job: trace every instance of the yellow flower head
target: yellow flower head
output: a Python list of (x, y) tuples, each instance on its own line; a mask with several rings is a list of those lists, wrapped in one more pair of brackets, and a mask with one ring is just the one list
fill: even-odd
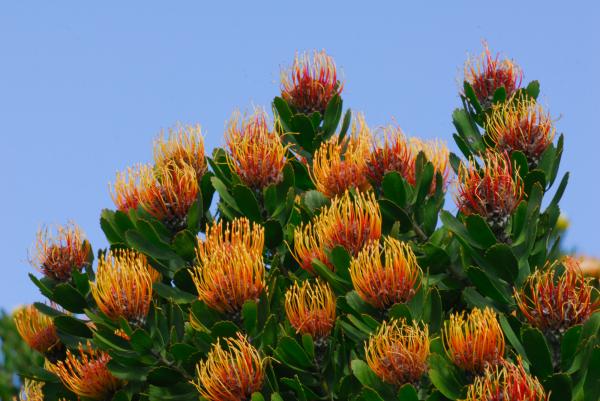
[(192, 383), (203, 397), (210, 401), (237, 401), (250, 399), (251, 394), (261, 390), (265, 377), (265, 360), (261, 358), (258, 350), (251, 345), (246, 337), (238, 333), (236, 338), (229, 338), (225, 339), (226, 349), (221, 346), (220, 341), (214, 344), (205, 361), (201, 361), (196, 367), (197, 378)]
[(252, 253), (262, 254), (264, 246), (264, 229), (262, 225), (251, 223), (246, 217), (234, 219), (231, 223), (220, 221), (206, 227), (206, 234), (204, 240), (198, 240), (197, 245), (197, 255), (199, 260), (203, 262), (207, 262), (215, 252), (222, 251), (227, 252), (234, 248), (243, 248)]
[(408, 171), (406, 178), (409, 183), (414, 186), (416, 185), (416, 171), (415, 164), (418, 153), (423, 152), (427, 160), (432, 163), (434, 170), (434, 175), (430, 190), (430, 194), (434, 194), (436, 191), (436, 176), (439, 172), (443, 179), (442, 184), (442, 190), (446, 189), (450, 175), (449, 150), (444, 142), (439, 140), (433, 140), (425, 141), (418, 138), (410, 138), (411, 158)]
[(198, 252), (198, 264), (189, 270), (197, 290), (199, 299), (206, 303), (209, 307), (223, 313), (236, 315), (240, 311), (245, 301), (258, 299), (265, 288), (265, 270), (262, 254), (239, 245), (228, 249), (218, 249), (211, 253), (209, 258), (203, 260)]
[(505, 361), (500, 365), (487, 368), (484, 375), (476, 377), (474, 383), (468, 386), (466, 401), (546, 401), (550, 398), (537, 378), (530, 376), (525, 370), (519, 357), (516, 365), (510, 362)]
[(371, 336), (365, 346), (365, 357), (369, 366), (377, 376), (385, 382), (396, 386), (400, 386), (407, 383), (417, 384), (428, 368), (427, 363), (430, 345), (428, 327), (421, 328), (416, 322), (410, 325), (403, 320), (396, 320), (391, 322), (383, 322), (377, 332)]
[(385, 237), (382, 251), (378, 242), (372, 242), (366, 246), (350, 264), (350, 274), (354, 288), (362, 299), (378, 309), (385, 309), (395, 304), (409, 302), (421, 286), (422, 271), (417, 262), (416, 257), (409, 245), (390, 237)]
[(43, 389), (44, 383), (28, 379), (25, 379), (24, 384), (20, 391), (19, 396), (19, 401), (43, 401), (44, 399)]
[(505, 347), (505, 339), (495, 313), (492, 309), (487, 307), (482, 311), (476, 307), (465, 317), (464, 312), (452, 314), (443, 329), (443, 339), (447, 354), (454, 364), (466, 371), (477, 373), (482, 373), (487, 366), (493, 366), (499, 364), (503, 359)]
[(312, 170), (310, 175), (317, 189), (330, 198), (343, 194), (347, 190), (353, 188), (364, 191), (370, 187), (367, 177), (367, 162), (369, 155), (369, 146), (371, 134), (363, 116), (359, 114), (357, 118), (353, 123), (352, 136), (342, 141), (336, 136), (323, 143), (314, 153)]
[(520, 151), (524, 153), (532, 167), (536, 167), (541, 155), (553, 141), (555, 133), (555, 127), (549, 114), (533, 98), (525, 97), (494, 105), (490, 116), (486, 123), (486, 131), (496, 146), (497, 150), (504, 152)]
[(583, 323), (596, 311), (600, 310), (600, 299), (593, 300), (593, 287), (585, 277), (578, 262), (572, 258), (567, 258), (562, 261), (565, 270), (559, 269), (559, 262), (549, 264), (543, 269), (538, 270), (531, 275), (521, 290), (515, 290), (515, 298), (520, 310), (530, 323), (543, 331), (550, 330), (560, 333), (575, 325)]
[(283, 170), (287, 161), (286, 155), (287, 147), (283, 145), (281, 138), (276, 130), (269, 128), (268, 117), (265, 111), (257, 108), (250, 117), (242, 120), (239, 113), (235, 113), (229, 123), (225, 134), (225, 138), (229, 153), (228, 162), (230, 166), (238, 175), (244, 184), (253, 189), (262, 189), (270, 185), (279, 183), (283, 178)]
[(315, 340), (320, 341), (326, 339), (330, 334), (335, 322), (336, 316), (336, 300), (335, 295), (328, 284), (324, 283), (317, 279), (314, 284), (307, 280), (303, 282), (300, 287), (296, 281), (288, 290), (285, 295), (285, 309), (288, 320), (298, 333), (305, 334), (310, 334)]
[(411, 164), (413, 164), (412, 150), (407, 139), (401, 129), (392, 125), (383, 128), (383, 142), (379, 141), (373, 141), (369, 157), (366, 164), (366, 173), (370, 181), (377, 186), (380, 186), (385, 175), (390, 172), (397, 172), (403, 177), (407, 177), (411, 169)]
[(59, 361), (55, 364), (49, 364), (48, 369), (59, 377), (63, 384), (71, 391), (79, 396), (98, 400), (102, 400), (107, 398), (121, 387), (122, 382), (113, 376), (108, 369), (107, 365), (110, 360), (110, 356), (105, 352), (93, 349), (89, 340), (85, 347), (80, 342), (78, 356), (67, 349), (67, 355), (64, 361)]
[(91, 284), (92, 295), (101, 311), (113, 320), (117, 320), (121, 317), (132, 323), (143, 323), (148, 313), (152, 299), (152, 277), (145, 256), (131, 250), (112, 250), (106, 256), (102, 255), (99, 260), (95, 283)]
[(310, 114), (316, 111), (323, 115), (330, 100), (337, 94), (341, 94), (344, 85), (338, 81), (336, 66), (334, 60), (323, 51), (314, 51), (312, 56), (308, 53), (300, 54), (296, 54), (293, 65), (288, 71), (282, 71), (281, 76), (281, 86), (282, 98), (300, 113)]
[(297, 226), (294, 231), (294, 245), (293, 250), (291, 253), (302, 269), (303, 269), (314, 275), (315, 273), (312, 264), (313, 259), (316, 259), (326, 265), (332, 270), (334, 270), (326, 254), (318, 228), (314, 222), (309, 222), (305, 224)]
[(180, 125), (170, 129), (167, 137), (165, 137), (163, 132), (154, 144), (154, 160), (156, 165), (160, 168), (173, 162), (182, 168), (184, 164), (191, 166), (194, 169), (197, 179), (201, 178), (207, 170), (205, 155), (204, 139), (202, 133), (200, 125)]
[(56, 328), (51, 317), (45, 315), (32, 305), (28, 305), (18, 310), (14, 313), (14, 320), (17, 330), (24, 341), (33, 349), (43, 354), (46, 354), (56, 349), (61, 347), (60, 341), (58, 337)]
[(79, 227), (72, 223), (62, 226), (58, 226), (53, 230), (47, 227), (40, 229), (37, 234), (37, 239), (35, 247), (35, 252), (31, 262), (33, 266), (41, 271), (45, 276), (61, 282), (68, 281), (71, 277), (72, 270), (80, 271), (89, 264), (88, 259), (91, 248)]
[(114, 184), (110, 184), (110, 193), (114, 203), (118, 210), (126, 213), (137, 208), (140, 202), (141, 180), (142, 172), (146, 169), (150, 169), (150, 166), (137, 165), (134, 167), (128, 167), (127, 170), (121, 172), (117, 172)]

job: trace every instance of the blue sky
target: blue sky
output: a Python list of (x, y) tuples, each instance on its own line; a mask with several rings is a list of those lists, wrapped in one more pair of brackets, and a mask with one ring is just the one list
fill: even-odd
[[(100, 209), (113, 206), (107, 188), (116, 171), (138, 162), (150, 161), (152, 142), (160, 130), (181, 122), (202, 124), (208, 149), (221, 144), (224, 124), (234, 110), (269, 104), (279, 90), (279, 70), (290, 63), (296, 50), (326, 49), (335, 59), (345, 78), (344, 104), (363, 113), (372, 127), (395, 120), (409, 135), (443, 138), (451, 145), (451, 111), (459, 105), (458, 82), (466, 55), (481, 52), (481, 39), (487, 39), (491, 48), (516, 60), (525, 71), (525, 80), (540, 79), (542, 86), (541, 100), (557, 119), (558, 131), (566, 134), (563, 171), (570, 170), (573, 176), (561, 206), (572, 221), (567, 244), (587, 253), (600, 256), (597, 231), (599, 195), (597, 165), (600, 142), (600, 27), (600, 8), (593, 2), (584, 3), (507, 1), (499, 2), (442, 2), (436, 6), (422, 2), (389, 2), (367, 7), (368, 2), (238, 2), (207, 6), (208, 2), (84, 2), (68, 1), (39, 2), (13, 1), (0, 4), (0, 178), (1, 254), (0, 307), (7, 308), (41, 299), (28, 278), (27, 252), (40, 225), (74, 220), (81, 225), (95, 248), (106, 246), (99, 224)], [(455, 211), (451, 198), (445, 206)]]

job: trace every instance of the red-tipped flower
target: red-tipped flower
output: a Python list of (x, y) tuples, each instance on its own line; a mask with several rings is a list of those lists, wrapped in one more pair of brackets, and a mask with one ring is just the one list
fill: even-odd
[(336, 300), (335, 295), (327, 283), (322, 282), (318, 280), (313, 284), (308, 280), (303, 282), (300, 287), (297, 282), (285, 293), (285, 308), (286, 314), (291, 325), (295, 328), (298, 333), (311, 335), (316, 342), (322, 343), (330, 334), (336, 319)]
[(407, 139), (400, 128), (395, 126), (388, 126), (383, 129), (383, 142), (374, 142), (369, 156), (366, 165), (365, 173), (369, 179), (376, 187), (380, 186), (385, 175), (390, 172), (397, 172), (403, 177), (407, 177), (411, 167), (412, 159), (412, 153), (411, 148)]
[(281, 84), (282, 98), (285, 100), (299, 112), (306, 114), (310, 114), (316, 111), (323, 115), (328, 104), (333, 96), (341, 94), (344, 85), (338, 80), (336, 68), (334, 60), (323, 51), (320, 52), (314, 51), (312, 57), (308, 52), (301, 55), (296, 54), (293, 65), (289, 71), (283, 71), (281, 75)]
[(192, 167), (196, 173), (197, 178), (200, 179), (207, 170), (207, 166), (204, 153), (205, 149), (204, 142), (200, 125), (179, 125), (168, 130), (168, 137), (161, 133), (160, 137), (154, 142), (154, 160), (156, 165), (160, 168), (174, 162), (181, 167), (186, 164)]

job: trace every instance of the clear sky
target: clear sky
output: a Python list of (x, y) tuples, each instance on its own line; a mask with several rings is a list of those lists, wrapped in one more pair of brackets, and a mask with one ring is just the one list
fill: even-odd
[[(540, 79), (542, 86), (541, 100), (558, 120), (557, 129), (567, 135), (563, 171), (570, 170), (573, 176), (561, 206), (572, 222), (566, 244), (600, 257), (598, 238), (599, 209), (598, 166), (600, 143), (600, 10), (596, 2), (505, 1), (425, 2), (357, 2), (341, 1), (208, 2), (194, 1), (105, 1), (99, 2), (69, 1), (5, 1), (0, 4), (0, 252), (1, 258), (0, 307), (9, 308), (41, 298), (28, 278), (27, 252), (41, 223), (64, 223), (71, 218), (80, 224), (96, 249), (107, 245), (99, 226), (100, 210), (113, 206), (107, 188), (116, 171), (134, 163), (150, 161), (152, 142), (160, 130), (181, 122), (202, 124), (208, 149), (220, 145), (225, 122), (236, 108), (243, 110), (255, 105), (268, 106), (279, 90), (279, 70), (290, 63), (296, 50), (325, 49), (334, 57), (345, 78), (344, 105), (364, 112), (370, 125), (375, 126), (395, 121), (410, 135), (442, 138), (452, 145), (451, 111), (459, 105), (458, 82), (466, 55), (480, 53), (482, 38), (489, 42), (491, 49), (513, 58), (525, 71), (525, 80)], [(448, 198), (446, 208), (455, 210), (452, 200)]]

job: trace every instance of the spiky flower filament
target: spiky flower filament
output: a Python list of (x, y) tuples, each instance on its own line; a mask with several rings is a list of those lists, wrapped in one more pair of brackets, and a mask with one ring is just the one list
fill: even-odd
[(312, 56), (308, 53), (296, 54), (292, 67), (288, 70), (281, 73), (281, 93), (283, 99), (300, 113), (311, 114), (316, 111), (324, 115), (328, 103), (336, 94), (340, 95), (343, 89), (343, 84), (338, 80), (336, 66), (333, 58), (326, 54), (325, 51), (313, 51)]
[(78, 355), (67, 349), (67, 355), (64, 361), (58, 361), (57, 363), (48, 365), (48, 369), (59, 377), (62, 383), (71, 391), (79, 396), (99, 400), (105, 399), (119, 389), (123, 383), (112, 375), (108, 369), (107, 365), (111, 358), (107, 353), (93, 349), (89, 340), (85, 347), (80, 343), (78, 349)]
[(33, 349), (43, 354), (46, 354), (61, 346), (57, 331), (51, 317), (45, 315), (32, 305), (29, 305), (17, 310), (14, 314), (13, 318), (18, 332), (24, 341)]
[(91, 251), (91, 246), (85, 239), (84, 235), (79, 227), (73, 223), (68, 223), (67, 225), (61, 226), (57, 226), (53, 229), (48, 227), (44, 227), (38, 231), (34, 254), (31, 261), (32, 265), (41, 271), (45, 276), (61, 282), (67, 281), (71, 278), (72, 270), (80, 271), (89, 264), (88, 257)]
[(474, 383), (468, 386), (465, 401), (547, 401), (549, 398), (540, 382), (536, 378), (529, 375), (524, 368), (521, 359), (519, 358), (516, 365), (506, 360), (500, 365), (487, 368), (484, 375), (476, 377)]
[(207, 170), (207, 166), (205, 158), (205, 151), (204, 140), (200, 125), (183, 125), (179, 124), (175, 127), (169, 129), (166, 137), (164, 131), (154, 143), (154, 164), (160, 168), (173, 162), (181, 167), (185, 164), (191, 166), (194, 170), (198, 180), (204, 175)]
[(555, 128), (551, 117), (535, 99), (528, 97), (523, 97), (499, 104), (493, 106), (492, 113), (486, 121), (486, 131), (500, 152), (507, 152), (520, 151), (524, 153), (528, 160), (531, 167), (537, 166), (541, 155), (553, 141), (555, 134)]
[(210, 401), (232, 401), (249, 400), (253, 393), (261, 390), (265, 377), (265, 361), (260, 355), (257, 349), (251, 345), (246, 337), (238, 333), (236, 338), (228, 338), (224, 340), (226, 347), (222, 347), (219, 341), (214, 344), (205, 361), (200, 361), (196, 367), (196, 380), (191, 382), (197, 389), (202, 397)]
[(505, 89), (507, 98), (511, 97), (521, 85), (523, 75), (521, 69), (512, 61), (508, 59), (499, 60), (499, 55), (493, 57), (486, 43), (484, 43), (484, 51), (477, 59), (469, 58), (465, 64), (464, 73), (464, 78), (472, 87), (478, 100), (482, 107), (487, 108), (492, 105), (493, 97), (496, 90), (502, 87)]
[(365, 173), (370, 181), (377, 187), (381, 186), (385, 174), (392, 172), (397, 172), (403, 177), (407, 177), (411, 167), (412, 159), (412, 151), (408, 141), (400, 128), (392, 125), (383, 128), (383, 142), (375, 140), (372, 143), (370, 153), (366, 165)]
[(390, 385), (401, 386), (407, 383), (417, 384), (426, 372), (428, 367), (427, 362), (430, 346), (429, 334), (427, 324), (423, 327), (416, 323), (408, 324), (403, 320), (384, 321), (377, 331), (370, 337), (365, 346), (365, 357), (368, 365), (379, 378)]
[(352, 133), (350, 137), (342, 140), (336, 136), (321, 144), (314, 154), (312, 167), (309, 171), (312, 180), (318, 190), (330, 198), (343, 194), (347, 190), (353, 188), (364, 191), (370, 187), (367, 177), (367, 162), (369, 155), (370, 130), (366, 124), (363, 116), (359, 114), (353, 122)]
[(442, 178), (442, 186), (441, 190), (445, 191), (449, 179), (450, 173), (449, 152), (448, 148), (444, 142), (439, 140), (429, 140), (427, 141), (414, 137), (409, 140), (411, 158), (408, 165), (408, 170), (406, 178), (411, 185), (415, 186), (417, 181), (416, 162), (419, 153), (422, 152), (427, 160), (433, 164), (434, 174), (429, 193), (433, 194), (437, 191), (436, 177), (439, 173)]
[(287, 317), (291, 325), (298, 333), (305, 334), (310, 334), (317, 343), (321, 343), (328, 338), (334, 325), (336, 317), (336, 299), (335, 295), (328, 284), (317, 279), (313, 282), (306, 280), (300, 286), (296, 281), (287, 291), (285, 295), (285, 309)]
[(265, 111), (257, 108), (252, 115), (244, 119), (236, 112), (229, 122), (225, 134), (225, 139), (228, 150), (228, 162), (230, 166), (237, 174), (245, 185), (255, 190), (260, 190), (270, 185), (279, 183), (283, 178), (283, 170), (287, 161), (286, 155), (287, 147), (283, 144), (280, 136), (276, 130), (269, 128), (268, 117)]
[(198, 263), (189, 270), (198, 293), (198, 297), (211, 308), (225, 314), (236, 316), (240, 311), (245, 301), (250, 300), (257, 301), (266, 286), (264, 277), (265, 271), (262, 254), (239, 245), (228, 249), (216, 249), (208, 258), (202, 259), (198, 253)]
[(107, 255), (101, 255), (98, 262), (96, 281), (90, 284), (93, 297), (100, 310), (110, 318), (114, 320), (121, 318), (136, 324), (144, 322), (148, 313), (152, 299), (152, 278), (145, 256), (135, 251), (122, 249), (110, 251)]
[(127, 168), (126, 170), (116, 173), (116, 177), (115, 182), (110, 184), (110, 194), (113, 201), (118, 210), (126, 213), (137, 208), (140, 202), (140, 194), (142, 190), (141, 185), (142, 170), (151, 168), (149, 166), (137, 165), (136, 166)]
[(415, 255), (409, 245), (391, 237), (386, 237), (381, 250), (379, 242), (374, 241), (369, 244), (350, 262), (350, 274), (354, 288), (362, 299), (376, 308), (385, 309), (397, 303), (404, 303), (411, 300), (421, 286), (422, 271), (419, 266)]
[(43, 390), (44, 382), (40, 382), (28, 379), (25, 379), (22, 387), (19, 393), (19, 401), (43, 401), (44, 397)]
[(485, 164), (481, 170), (472, 159), (468, 165), (460, 164), (457, 185), (456, 203), (460, 211), (465, 215), (477, 214), (484, 218), (497, 234), (507, 226), (508, 219), (523, 197), (524, 185), (518, 173), (514, 171), (510, 158), (504, 153), (498, 153), (488, 150), (483, 157)]
[(490, 308), (486, 307), (483, 311), (477, 308), (473, 309), (465, 318), (465, 313), (455, 313), (450, 316), (450, 320), (445, 323), (442, 336), (446, 351), (451, 361), (463, 370), (473, 373), (482, 373), (488, 365), (497, 365), (503, 360), (505, 345), (505, 339), (495, 312)]
[(185, 228), (187, 214), (190, 208), (197, 199), (199, 186), (195, 171), (192, 167), (186, 164), (179, 165), (173, 162), (161, 166), (157, 166), (153, 169), (149, 166), (143, 166), (140, 171), (141, 190), (140, 195), (140, 205), (155, 218), (161, 221), (173, 232), (177, 232)]
[(316, 225), (322, 242), (326, 248), (331, 249), (338, 245), (343, 247), (353, 256), (357, 256), (361, 249), (371, 241), (381, 238), (381, 213), (375, 195), (371, 192), (353, 195), (347, 191), (343, 196), (334, 198), (329, 207), (325, 208), (317, 218)]
[(234, 219), (231, 223), (224, 223), (222, 220), (207, 226), (204, 240), (198, 239), (196, 251), (198, 259), (203, 263), (207, 262), (215, 252), (220, 251), (229, 252), (230, 249), (241, 247), (252, 253), (262, 254), (264, 246), (264, 229), (262, 225), (251, 223), (247, 218), (243, 217)]
[(594, 288), (581, 270), (578, 262), (572, 258), (567, 258), (561, 262), (565, 268), (560, 268), (560, 262), (556, 261), (533, 273), (520, 290), (515, 290), (515, 299), (521, 312), (530, 323), (547, 334), (561, 335), (569, 328), (575, 325), (584, 323), (594, 312), (600, 310), (600, 300), (593, 297)]
[(297, 226), (294, 230), (294, 239), (293, 250), (291, 253), (302, 269), (303, 269), (314, 275), (315, 273), (312, 263), (313, 259), (315, 259), (326, 265), (332, 270), (334, 269), (327, 256), (318, 228), (314, 222), (309, 222), (305, 224)]

